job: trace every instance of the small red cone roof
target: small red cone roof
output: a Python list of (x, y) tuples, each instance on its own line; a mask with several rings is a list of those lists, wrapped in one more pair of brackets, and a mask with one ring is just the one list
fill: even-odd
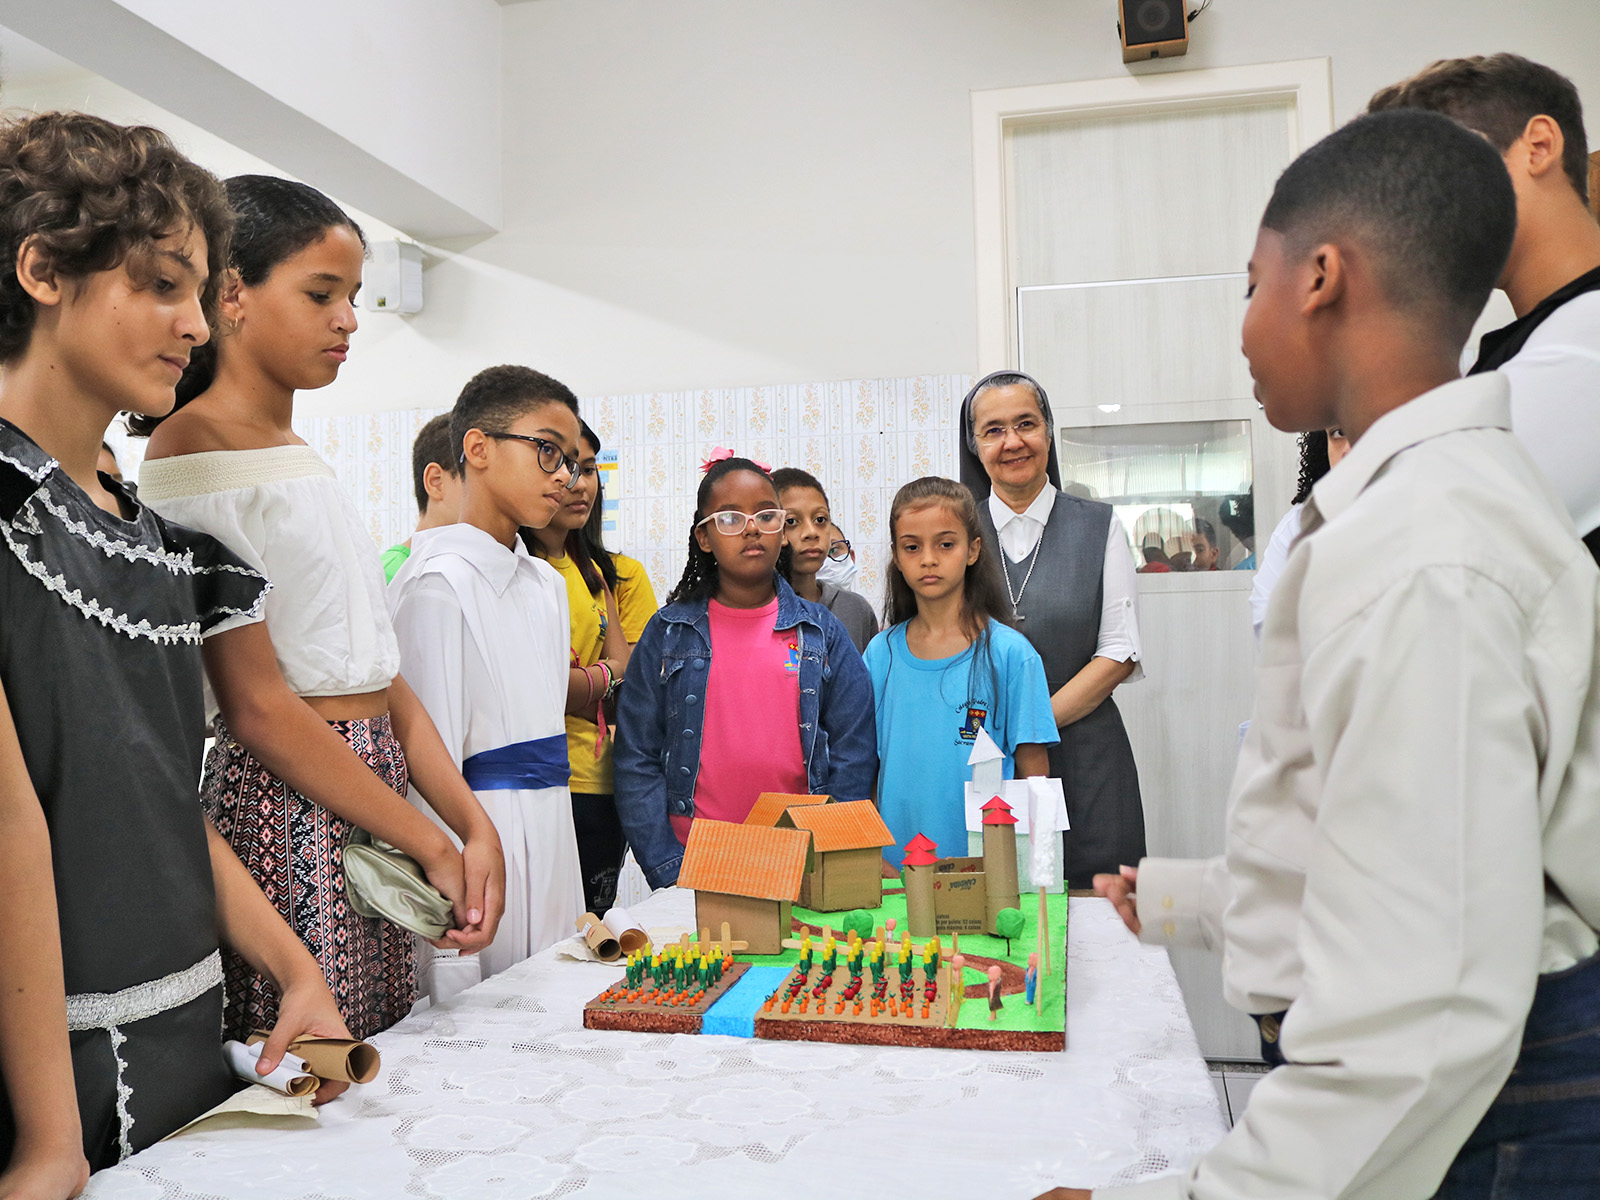
[(920, 833), (912, 838), (905, 848), (903, 865), (934, 865), (937, 861), (937, 844)]
[(985, 814), (983, 818), (983, 825), (1014, 825), (1018, 823), (1016, 818), (1012, 814), (1014, 809), (1003, 798), (996, 796), (983, 805), (981, 811)]

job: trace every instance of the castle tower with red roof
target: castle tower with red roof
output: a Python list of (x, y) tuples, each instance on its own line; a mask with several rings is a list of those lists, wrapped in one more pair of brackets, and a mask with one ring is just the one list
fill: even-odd
[(934, 936), (936, 929), (934, 877), (938, 860), (936, 843), (919, 833), (907, 844), (902, 862), (907, 910), (907, 926), (912, 937), (926, 938)]
[(983, 820), (983, 857), (987, 891), (985, 911), (985, 931), (992, 934), (997, 933), (997, 918), (1000, 910), (1020, 907), (1016, 838), (1016, 820), (1012, 807), (997, 794), (982, 806)]

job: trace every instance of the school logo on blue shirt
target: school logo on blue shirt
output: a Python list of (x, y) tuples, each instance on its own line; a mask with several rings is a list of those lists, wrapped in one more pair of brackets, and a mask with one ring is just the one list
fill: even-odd
[(974, 742), (976, 738), (978, 729), (984, 724), (987, 716), (987, 709), (969, 706), (966, 710), (966, 720), (960, 731), (960, 736), (963, 741)]
[(798, 642), (790, 642), (787, 647), (788, 651), (785, 667), (788, 674), (798, 674), (800, 667), (800, 658)]

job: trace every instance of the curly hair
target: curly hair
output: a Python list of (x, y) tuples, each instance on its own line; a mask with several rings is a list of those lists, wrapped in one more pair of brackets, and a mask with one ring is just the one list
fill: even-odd
[(140, 287), (153, 283), (155, 243), (193, 226), (206, 240), (207, 274), (200, 301), (208, 323), (214, 323), (222, 275), (228, 258), (233, 221), (226, 194), (216, 177), (184, 156), (162, 131), (142, 126), (123, 126), (79, 112), (49, 112), (0, 122), (0, 336), (0, 363), (13, 363), (28, 349), (38, 307), (16, 276), (18, 252), (30, 238), (58, 273), (72, 280), (124, 266)]
[[(703, 477), (697, 490), (696, 507), (688, 538), (688, 556), (682, 576), (667, 597), (667, 603), (708, 601), (717, 594), (720, 584), (719, 569), (713, 554), (701, 549), (695, 536), (696, 525), (706, 516), (711, 490), (719, 480), (737, 471), (748, 471), (771, 483), (771, 474), (749, 458), (733, 457), (715, 462)], [(792, 551), (785, 545), (780, 549), (777, 567), (778, 573), (787, 578)]]
[[(274, 268), (322, 238), (330, 228), (343, 227), (352, 230), (365, 249), (366, 239), (358, 224), (327, 196), (307, 184), (272, 176), (244, 175), (230, 177), (225, 184), (226, 198), (235, 221), (235, 231), (225, 263), (245, 286), (256, 286), (266, 281)], [(189, 364), (177, 385), (173, 413), (207, 390), (215, 379), (219, 346), (215, 338), (192, 352)], [(134, 415), (127, 419), (128, 430), (137, 436), (149, 436), (164, 418)]]
[(1331, 469), (1328, 448), (1328, 436), (1326, 430), (1313, 430), (1300, 435), (1300, 463), (1296, 491), (1291, 503), (1295, 505), (1301, 504), (1310, 497), (1313, 487)]

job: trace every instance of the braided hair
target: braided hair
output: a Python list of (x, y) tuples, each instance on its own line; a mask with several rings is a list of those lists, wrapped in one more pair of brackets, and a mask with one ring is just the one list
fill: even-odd
[(1294, 505), (1301, 504), (1309, 498), (1315, 484), (1331, 469), (1328, 451), (1328, 436), (1325, 430), (1314, 430), (1302, 434), (1300, 440), (1300, 465), (1296, 491), (1292, 501)]
[[(695, 534), (696, 526), (705, 517), (712, 487), (724, 477), (738, 471), (749, 471), (772, 483), (770, 473), (748, 458), (731, 457), (715, 462), (703, 477), (697, 490), (696, 507), (688, 537), (688, 556), (682, 576), (667, 597), (667, 604), (708, 601), (717, 594), (720, 586), (719, 569), (714, 556), (708, 551), (701, 549)], [(779, 550), (778, 571), (786, 577), (792, 555), (789, 546), (785, 545)]]

